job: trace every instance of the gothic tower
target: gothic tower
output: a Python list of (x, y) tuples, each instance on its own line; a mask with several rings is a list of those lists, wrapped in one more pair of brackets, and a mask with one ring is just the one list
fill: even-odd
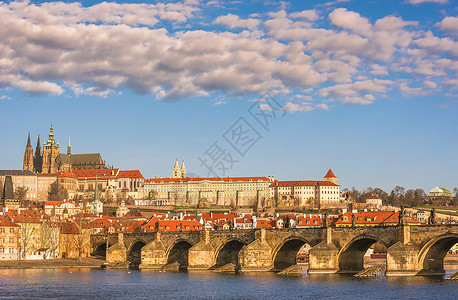
[(54, 138), (53, 127), (51, 122), (49, 137), (47, 142), (43, 144), (42, 168), (42, 173), (54, 173), (58, 171), (58, 166), (56, 160), (59, 154), (59, 144)]
[(177, 158), (173, 169), (173, 178), (181, 178), (181, 172)]
[(180, 169), (181, 173), (181, 177), (183, 178), (186, 178), (186, 170), (184, 162), (184, 161), (183, 159), (181, 170)]
[(33, 154), (33, 150), (31, 145), (30, 136), (30, 132), (28, 135), (28, 139), (25, 152), (24, 155), (23, 166), (23, 170), (34, 171), (34, 167), (33, 162), (34, 158)]
[(40, 141), (40, 136), (38, 135), (37, 145), (36, 147), (34, 159), (34, 172), (37, 173), (41, 173), (42, 171), (42, 153)]

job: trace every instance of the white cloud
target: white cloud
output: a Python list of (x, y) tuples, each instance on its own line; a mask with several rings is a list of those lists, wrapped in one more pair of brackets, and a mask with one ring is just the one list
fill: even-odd
[(373, 64), (371, 65), (372, 71), (370, 71), (370, 74), (377, 76), (383, 75), (387, 75), (389, 74), (387, 70), (386, 66), (384, 66), (376, 64)]
[(259, 26), (261, 20), (257, 19), (251, 19), (253, 18), (245, 19), (241, 19), (237, 16), (232, 14), (226, 14), (228, 15), (216, 17), (218, 18), (212, 23), (220, 25), (225, 25), (232, 29), (235, 28), (247, 28), (252, 30)]
[(24, 91), (28, 92), (32, 94), (45, 94), (60, 95), (64, 93), (64, 91), (60, 86), (53, 82), (43, 81), (38, 81), (26, 80), (22, 79), (18, 81), (13, 83), (13, 85), (19, 88)]
[(458, 33), (458, 17), (445, 17), (442, 21), (436, 24), (440, 29), (444, 31), (449, 32), (452, 34), (457, 35)]
[(289, 16), (290, 17), (294, 19), (305, 19), (312, 22), (318, 20), (319, 18), (319, 17), (315, 10), (305, 10), (303, 11), (290, 13)]
[(5, 95), (1, 95), (0, 97), (0, 101), (3, 100), (11, 100), (11, 98)]
[(349, 29), (355, 32), (367, 36), (371, 32), (372, 26), (367, 18), (362, 17), (357, 13), (352, 11), (348, 11), (344, 8), (338, 8), (329, 14), (329, 19), (332, 24), (340, 27), (344, 29)]
[(345, 97), (342, 99), (342, 103), (350, 104), (367, 105), (371, 104), (375, 101), (375, 97), (374, 96), (370, 94), (367, 94), (363, 96), (350, 97), (350, 96)]
[[(423, 31), (418, 22), (391, 15), (369, 21), (364, 15), (341, 8), (335, 9), (319, 22), (317, 11), (307, 10), (298, 12), (281, 10), (243, 19), (234, 14), (217, 17), (213, 23), (228, 26), (217, 31), (205, 30), (205, 26), (192, 27), (201, 19), (201, 8), (207, 6), (196, 1), (182, 1), (173, 3), (135, 4), (102, 3), (86, 7), (78, 3), (50, 2), (35, 4), (28, 2), (0, 3), (0, 86), (19, 89), (31, 93), (46, 93), (59, 95), (67, 91), (76, 95), (94, 95), (105, 98), (116, 93), (118, 89), (127, 88), (143, 94), (154, 94), (157, 98), (176, 99), (190, 95), (212, 95), (217, 92), (239, 95), (254, 93), (289, 94), (304, 93), (292, 99), (305, 102), (287, 104), (290, 111), (303, 111), (326, 108), (315, 105), (322, 100), (319, 96), (354, 104), (370, 104), (397, 85), (401, 92), (423, 94), (422, 90), (439, 92), (455, 90), (454, 80), (458, 71), (458, 44), (446, 33), (454, 31), (456, 18), (448, 17), (435, 25), (445, 32), (437, 36), (430, 31)], [(387, 79), (392, 75), (403, 79), (407, 72), (412, 81), (401, 85)], [(212, 105), (218, 105), (220, 101), (214, 101)]]
[(324, 103), (319, 103), (321, 104), (314, 105), (307, 103), (301, 103), (299, 104), (291, 102), (287, 102), (284, 106), (283, 109), (288, 112), (290, 113), (301, 112), (306, 112), (316, 110), (329, 110), (329, 109), (328, 105)]

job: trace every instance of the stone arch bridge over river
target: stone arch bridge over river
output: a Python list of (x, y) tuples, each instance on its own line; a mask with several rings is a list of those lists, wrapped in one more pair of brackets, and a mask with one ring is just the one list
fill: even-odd
[(233, 230), (132, 233), (118, 234), (98, 234), (91, 237), (93, 253), (106, 256), (109, 265), (114, 268), (136, 265), (141, 269), (160, 269), (171, 263), (176, 263), (191, 270), (214, 269), (232, 263), (241, 271), (280, 271), (295, 264), (297, 252), (306, 243), (312, 247), (309, 252), (309, 273), (356, 273), (364, 268), (363, 257), (368, 248), (377, 241), (387, 247), (386, 276), (437, 275), (444, 275), (444, 257), (451, 247), (458, 242), (458, 225), (442, 225), (410, 226), (406, 224), (400, 224), (396, 226), (364, 227), (340, 227)]

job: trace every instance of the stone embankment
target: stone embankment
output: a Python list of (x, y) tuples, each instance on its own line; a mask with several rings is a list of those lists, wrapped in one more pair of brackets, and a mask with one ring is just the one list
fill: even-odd
[(83, 258), (79, 261), (76, 259), (60, 259), (34, 260), (20, 261), (18, 260), (0, 261), (0, 269), (44, 269), (67, 268), (99, 268), (106, 261), (101, 259), (91, 258)]

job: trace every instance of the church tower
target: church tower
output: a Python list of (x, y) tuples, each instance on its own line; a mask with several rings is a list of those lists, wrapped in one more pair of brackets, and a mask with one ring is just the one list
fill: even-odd
[(180, 169), (181, 173), (181, 177), (183, 178), (186, 178), (186, 170), (184, 162), (184, 161), (183, 159), (181, 170)]
[(173, 169), (173, 178), (179, 178), (183, 177), (181, 176), (181, 172), (177, 158)]
[(32, 171), (33, 173), (34, 169), (34, 166), (33, 161), (34, 163), (33, 149), (31, 145), (30, 136), (30, 132), (28, 135), (28, 139), (25, 152), (24, 155), (23, 166), (23, 170)]
[(42, 153), (40, 140), (40, 136), (38, 135), (37, 145), (36, 147), (34, 159), (34, 172), (37, 173), (41, 173), (42, 171)]
[(337, 177), (336, 177), (331, 169), (329, 169), (327, 173), (324, 177), (323, 179), (324, 181), (328, 181), (333, 183), (337, 185)]
[(58, 171), (58, 166), (56, 160), (59, 154), (59, 144), (54, 138), (53, 127), (51, 122), (49, 137), (47, 142), (43, 144), (42, 168), (42, 173), (54, 173)]

